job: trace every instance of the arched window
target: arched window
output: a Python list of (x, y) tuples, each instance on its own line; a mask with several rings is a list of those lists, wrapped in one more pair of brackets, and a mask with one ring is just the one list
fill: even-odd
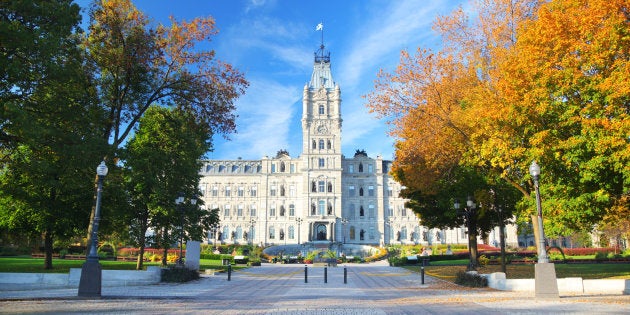
[(329, 140), (327, 140), (327, 149), (331, 149), (332, 148), (331, 141)]
[(319, 149), (324, 149), (324, 140), (322, 139), (320, 140), (319, 141)]
[(328, 182), (328, 188), (327, 186), (328, 190), (329, 193), (332, 192), (332, 183), (330, 182)]
[(361, 163), (359, 163), (359, 170), (357, 171), (362, 172), (363, 172), (363, 164)]
[(226, 239), (229, 237), (229, 228), (228, 226), (224, 226), (223, 230), (223, 234), (219, 236), (219, 239), (225, 240)]
[(325, 109), (324, 105), (319, 105), (319, 114), (321, 115), (325, 114)]
[(282, 162), (280, 164), (280, 172), (285, 172), (285, 164), (286, 163)]
[(362, 218), (363, 217), (365, 213), (364, 212), (364, 208), (361, 204), (359, 214)]
[(363, 187), (360, 187), (359, 192), (359, 196), (363, 196), (364, 194), (364, 192)]

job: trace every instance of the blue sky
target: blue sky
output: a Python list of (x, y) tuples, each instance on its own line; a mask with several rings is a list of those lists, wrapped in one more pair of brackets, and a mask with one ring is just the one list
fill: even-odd
[[(189, 20), (198, 16), (213, 16), (220, 32), (209, 45), (216, 50), (218, 59), (230, 63), (244, 73), (250, 85), (245, 94), (237, 100), (237, 133), (229, 135), (229, 141), (220, 136), (214, 136), (214, 151), (207, 154), (210, 159), (259, 159), (263, 156), (274, 156), (279, 149), (287, 149), (293, 158), (301, 154), (301, 100), (303, 88), (310, 78), (313, 67), (313, 54), (320, 46), (321, 32), (314, 29), (321, 21), (324, 26), (324, 43), (330, 52), (333, 77), (342, 90), (342, 153), (351, 157), (357, 149), (365, 149), (369, 156), (381, 155), (386, 159), (393, 159), (393, 139), (388, 137), (385, 123), (367, 112), (364, 96), (371, 92), (379, 69), (390, 71), (397, 66), (401, 49), (415, 51), (417, 47), (432, 48), (439, 44), (439, 38), (431, 28), (436, 16), (448, 14), (459, 5), (467, 5), (467, 0), (409, 0), (402, 1), (374, 0), (325, 0), (313, 1), (269, 0), (137, 0), (132, 2), (156, 23), (168, 24), (168, 16)], [(90, 0), (78, 0), (80, 6), (87, 8)]]

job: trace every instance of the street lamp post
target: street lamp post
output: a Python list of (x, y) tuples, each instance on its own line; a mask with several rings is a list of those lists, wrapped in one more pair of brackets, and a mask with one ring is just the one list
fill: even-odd
[(343, 236), (343, 242), (345, 245), (346, 241), (346, 225), (348, 224), (349, 220), (346, 218), (342, 218), (341, 220), (343, 231), (342, 230)]
[(304, 220), (301, 218), (297, 218), (294, 220), (296, 220), (298, 227), (298, 244), (300, 244), (300, 235), (301, 233), (300, 228), (301, 222)]
[[(180, 248), (179, 257), (177, 261), (177, 266), (181, 267), (184, 266), (183, 255), (183, 251), (184, 229), (184, 207), (183, 202), (184, 204), (184, 194), (180, 193), (176, 199), (175, 203), (180, 215)], [(190, 203), (192, 206), (196, 205), (197, 200), (195, 196), (190, 199)]]
[(102, 268), (99, 262), (99, 259), (97, 251), (98, 245), (98, 229), (100, 220), (101, 204), (101, 198), (104, 178), (108, 172), (108, 168), (103, 160), (96, 169), (98, 178), (97, 183), (97, 193), (95, 209), (95, 213), (92, 225), (93, 226), (89, 253), (85, 263), (83, 264), (78, 292), (78, 296), (89, 297), (101, 297), (102, 272)]
[(256, 222), (254, 218), (251, 218), (249, 224), (250, 222), (250, 235), (249, 237), (251, 241), (252, 247), (254, 243), (254, 226)]
[(536, 194), (537, 220), (539, 234), (538, 255), (538, 262), (535, 267), (535, 296), (538, 298), (559, 298), (559, 295), (554, 264), (549, 262), (545, 246), (545, 237), (542, 218), (542, 210), (539, 186), (539, 178), (541, 173), (539, 165), (534, 160), (528, 169), (534, 181), (534, 186)]
[(548, 263), (549, 261), (546, 251), (544, 230), (542, 218), (542, 211), (540, 194), (539, 187), (540, 166), (534, 160), (529, 168), (530, 175), (533, 177), (536, 196), (537, 218), (538, 229), (539, 233), (538, 248), (538, 263)]
[(477, 259), (476, 254), (473, 258), (473, 244), (472, 240), (476, 237), (476, 233), (474, 233), (473, 219), (476, 214), (476, 205), (473, 200), (471, 196), (468, 196), (466, 204), (466, 207), (463, 208), (463, 211), (459, 211), (461, 205), (457, 199), (455, 200), (454, 207), (458, 212), (458, 214), (464, 215), (466, 221), (468, 232), (468, 245), (470, 261), (468, 268), (468, 271), (475, 271), (477, 263), (476, 264)]

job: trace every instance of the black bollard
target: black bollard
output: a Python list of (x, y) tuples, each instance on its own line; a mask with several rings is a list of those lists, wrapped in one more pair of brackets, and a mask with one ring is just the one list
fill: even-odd
[(228, 266), (228, 276), (227, 281), (231, 281), (231, 271), (232, 273), (231, 263), (229, 263)]
[(424, 267), (421, 267), (421, 284), (425, 284), (425, 272)]
[(347, 269), (344, 265), (344, 284), (347, 284)]
[(327, 267), (325, 267), (324, 270), (324, 283), (327, 283)]
[(308, 281), (308, 274), (307, 265), (305, 265), (304, 272), (304, 282), (307, 283)]

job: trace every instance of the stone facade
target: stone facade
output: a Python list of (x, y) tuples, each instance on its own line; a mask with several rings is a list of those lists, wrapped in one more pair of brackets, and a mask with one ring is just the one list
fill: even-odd
[[(260, 160), (205, 160), (201, 172), (200, 188), (207, 209), (220, 209), (221, 224), (219, 230), (208, 235), (208, 242), (268, 245), (299, 244), (306, 242), (335, 242), (372, 245), (399, 244), (467, 244), (467, 238), (464, 227), (447, 230), (429, 229), (422, 226), (413, 212), (403, 206), (406, 200), (398, 196), (402, 186), (388, 174), (392, 163), (379, 156), (372, 158), (362, 151), (357, 151), (353, 157), (348, 158), (341, 154), (342, 117), (341, 112), (341, 90), (332, 77), (329, 54), (325, 56), (323, 47), (316, 53), (311, 81), (303, 88), (302, 133), (302, 154), (294, 159), (288, 152), (281, 150), (273, 157), (264, 157)], [(516, 234), (508, 232), (508, 244), (516, 242)], [(498, 232), (490, 234), (498, 238)]]

